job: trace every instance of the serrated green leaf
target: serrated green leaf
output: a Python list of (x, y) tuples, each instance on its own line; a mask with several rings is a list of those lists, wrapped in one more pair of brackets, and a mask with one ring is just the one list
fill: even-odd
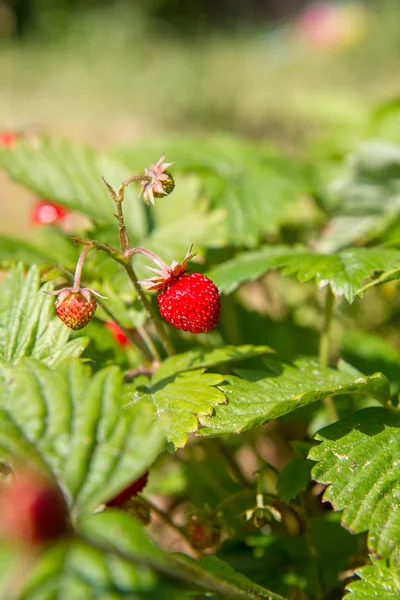
[(152, 377), (152, 385), (181, 372), (202, 368), (206, 368), (221, 364), (238, 361), (268, 354), (274, 354), (273, 350), (267, 346), (254, 346), (250, 345), (236, 346), (231, 346), (227, 345), (223, 347), (210, 350), (192, 350), (182, 354), (175, 355), (166, 359)]
[(243, 575), (236, 573), (222, 561), (214, 561), (206, 568), (200, 563), (182, 554), (167, 554), (154, 544), (143, 529), (131, 518), (120, 511), (108, 510), (86, 519), (80, 524), (88, 538), (101, 545), (103, 549), (114, 548), (127, 557), (132, 557), (133, 561), (139, 564), (147, 564), (151, 567), (176, 579), (189, 583), (195, 590), (199, 589), (217, 593), (233, 600), (255, 600), (259, 599), (270, 600), (284, 600), (282, 597), (266, 589), (256, 585)]
[(55, 139), (41, 138), (32, 143), (20, 140), (11, 150), (0, 148), (0, 165), (10, 177), (34, 192), (40, 197), (55, 201), (69, 208), (90, 216), (96, 223), (112, 222), (113, 204), (102, 181), (102, 175), (117, 187), (129, 174), (127, 168), (120, 164), (97, 153), (89, 147), (69, 143), (63, 139)]
[(266, 273), (273, 265), (274, 258), (292, 251), (289, 246), (278, 245), (274, 246), (268, 246), (256, 251), (243, 253), (238, 255), (234, 258), (219, 265), (207, 273), (207, 277), (211, 278), (221, 293), (228, 294), (232, 292), (242, 283), (256, 280)]
[(372, 248), (354, 248), (343, 250), (335, 254), (321, 254), (313, 252), (304, 251), (299, 247), (290, 248), (284, 247), (267, 246), (251, 253), (241, 255), (220, 265), (207, 274), (222, 292), (228, 293), (236, 289), (242, 282), (256, 280), (271, 269), (279, 269), (285, 274), (294, 274), (302, 282), (314, 280), (320, 288), (329, 284), (335, 296), (344, 296), (349, 302), (353, 301), (355, 296), (363, 289), (363, 284), (368, 277), (374, 279), (366, 288), (379, 283), (393, 271), (400, 269), (400, 251), (378, 247)]
[(217, 387), (224, 379), (222, 375), (204, 373), (204, 369), (200, 369), (177, 374), (172, 381), (164, 380), (154, 385), (150, 383), (140, 385), (134, 393), (132, 402), (129, 404), (134, 406), (137, 401), (144, 399), (151, 402), (155, 407), (157, 415), (162, 418), (166, 437), (175, 447), (183, 447), (186, 443), (188, 433), (197, 431), (199, 425), (198, 420), (201, 415), (212, 415), (215, 406), (226, 401), (224, 393)]
[(373, 565), (362, 567), (355, 572), (361, 578), (347, 586), (348, 594), (344, 597), (348, 600), (398, 600), (400, 597), (400, 579), (398, 571), (393, 569), (381, 567)]
[(312, 462), (304, 458), (296, 457), (288, 462), (287, 464), (279, 474), (277, 482), (277, 491), (278, 495), (284, 502), (288, 503), (299, 495), (299, 493), (305, 490), (310, 480), (312, 466), (313, 466)]
[(139, 402), (128, 411), (122, 409), (125, 403), (122, 375), (116, 367), (104, 369), (92, 376), (89, 368), (74, 359), (65, 363), (55, 371), (34, 359), (23, 359), (14, 367), (2, 363), (0, 375), (0, 448), (4, 455), (24, 461), (34, 462), (56, 475), (64, 488), (76, 513), (96, 508), (99, 504), (108, 500), (147, 470), (163, 447), (164, 441), (160, 426), (155, 421), (153, 407)]
[(321, 430), (315, 438), (323, 442), (310, 450), (309, 458), (319, 463), (312, 470), (312, 477), (321, 483), (330, 484), (323, 497), (333, 504), (334, 510), (343, 510), (342, 524), (355, 533), (369, 531), (368, 543), (371, 554), (388, 558), (400, 544), (400, 440), (399, 432), (400, 415), (383, 408), (371, 407), (357, 412), (345, 419)]
[(400, 266), (400, 251), (377, 247), (373, 248), (350, 248), (331, 255), (312, 253), (298, 253), (277, 257), (274, 261), (274, 266), (286, 274), (295, 274), (301, 282), (315, 280), (319, 287), (329, 284), (335, 296), (344, 296), (351, 303), (367, 278), (373, 278), (375, 282), (378, 275), (391, 270)]
[(311, 403), (321, 400), (327, 396), (346, 394), (364, 394), (377, 399), (382, 402), (387, 402), (389, 397), (389, 385), (387, 379), (381, 374), (354, 380), (350, 375), (331, 369), (320, 368), (314, 361), (304, 360), (296, 362), (293, 366), (285, 364), (276, 359), (269, 358), (265, 360), (267, 368), (263, 371), (239, 370), (237, 375), (225, 375), (226, 382), (217, 386), (226, 395), (227, 403), (215, 407), (213, 417), (199, 416), (199, 420), (203, 428), (199, 430), (198, 435), (217, 436), (238, 433), (256, 427)]
[(34, 265), (24, 276), (23, 267), (19, 265), (10, 271), (0, 287), (0, 357), (13, 364), (25, 356), (31, 356), (49, 364), (57, 365), (66, 358), (80, 356), (89, 342), (89, 338), (81, 337), (72, 341), (68, 341), (72, 332), (55, 316), (54, 305), (54, 299), (43, 292), (52, 288), (47, 285), (40, 287), (40, 276), (38, 268)]

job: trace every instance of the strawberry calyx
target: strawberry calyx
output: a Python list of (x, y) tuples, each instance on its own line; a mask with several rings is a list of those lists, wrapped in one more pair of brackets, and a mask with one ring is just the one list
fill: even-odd
[[(147, 267), (149, 270), (155, 272), (156, 276), (148, 279), (140, 280), (139, 283), (145, 287), (149, 291), (156, 290), (160, 290), (164, 288), (173, 281), (182, 276), (186, 271), (188, 262), (197, 254), (192, 252), (193, 245), (191, 246), (182, 262), (173, 261), (170, 266), (166, 265), (159, 257), (148, 251), (140, 252), (146, 255), (154, 261), (159, 267), (158, 269), (151, 267)], [(137, 251), (144, 250), (142, 249), (134, 249)]]

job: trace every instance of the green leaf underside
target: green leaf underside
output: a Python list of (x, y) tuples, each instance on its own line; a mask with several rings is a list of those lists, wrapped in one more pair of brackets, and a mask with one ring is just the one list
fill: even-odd
[(107, 501), (147, 470), (164, 446), (164, 439), (159, 425), (154, 422), (154, 412), (150, 406), (139, 403), (128, 412), (123, 409), (123, 392), (122, 375), (116, 367), (104, 369), (92, 377), (89, 368), (76, 360), (70, 360), (54, 371), (36, 360), (24, 358), (14, 368), (4, 363), (0, 366), (0, 448), (4, 456), (34, 463), (52, 472), (62, 484), (76, 512), (95, 509), (100, 503)]
[(260, 425), (291, 412), (301, 407), (323, 399), (327, 396), (356, 393), (367, 395), (385, 403), (389, 397), (389, 385), (387, 379), (380, 373), (368, 377), (358, 378), (355, 382), (351, 375), (331, 369), (321, 369), (314, 361), (306, 360), (299, 361), (292, 366), (282, 363), (276, 359), (269, 358), (264, 360), (267, 367), (265, 371), (238, 370), (237, 375), (225, 375), (226, 383), (220, 384), (219, 388), (226, 395), (227, 403), (215, 407), (214, 416), (199, 416), (199, 421), (203, 428), (199, 430), (198, 435), (217, 436), (238, 433)]
[(393, 569), (381, 567), (373, 565), (362, 567), (355, 572), (361, 578), (347, 586), (348, 594), (344, 597), (348, 600), (398, 600), (400, 597), (400, 580), (399, 573)]
[(150, 539), (148, 535), (135, 521), (123, 512), (114, 510), (108, 510), (88, 518), (81, 523), (84, 532), (88, 538), (101, 545), (102, 549), (115, 548), (126, 557), (131, 557), (133, 561), (139, 564), (146, 564), (157, 571), (165, 574), (172, 578), (187, 582), (193, 590), (205, 590), (221, 594), (228, 598), (234, 599), (253, 600), (261, 599), (268, 600), (285, 600), (280, 596), (253, 583), (246, 577), (233, 571), (230, 566), (218, 560), (207, 562), (203, 565), (183, 554), (168, 554), (155, 545)]
[(18, 142), (12, 150), (0, 149), (0, 165), (10, 177), (34, 192), (40, 197), (58, 202), (70, 209), (73, 209), (89, 216), (96, 222), (110, 222), (113, 214), (113, 204), (102, 181), (102, 175), (112, 184), (116, 186), (130, 174), (127, 168), (122, 165), (104, 157), (88, 147), (75, 144), (70, 144), (65, 140), (56, 138), (52, 139), (43, 138), (31, 143), (23, 141)]
[(162, 419), (166, 437), (175, 447), (183, 447), (186, 443), (188, 433), (198, 431), (198, 418), (202, 415), (212, 415), (216, 405), (226, 402), (225, 394), (216, 386), (223, 382), (224, 377), (218, 374), (209, 374), (200, 369), (178, 374), (171, 382), (163, 382), (154, 385), (142, 386), (134, 393), (132, 401), (128, 406), (134, 406), (137, 401), (145, 400), (153, 404), (158, 417)]
[(43, 554), (29, 575), (18, 598), (22, 600), (78, 600), (117, 600), (121, 599), (142, 600), (159, 597), (168, 600), (180, 600), (182, 592), (181, 586), (173, 586), (167, 580), (162, 581), (160, 577), (146, 567), (137, 566), (114, 555), (100, 550), (81, 542), (75, 541), (69, 544), (60, 544)]
[(68, 341), (72, 332), (55, 316), (54, 305), (54, 298), (43, 292), (52, 288), (47, 285), (40, 287), (40, 276), (38, 268), (34, 266), (24, 275), (22, 266), (18, 265), (8, 273), (0, 288), (0, 357), (9, 362), (14, 363), (25, 356), (31, 356), (53, 366), (59, 365), (66, 357), (79, 357), (85, 349), (89, 342), (89, 338), (83, 337)]
[(313, 464), (311, 461), (300, 457), (296, 457), (288, 462), (284, 468), (280, 473), (277, 482), (277, 489), (278, 495), (284, 502), (288, 503), (299, 495), (299, 493), (305, 490), (311, 477), (311, 471)]
[(191, 370), (202, 368), (208, 368), (220, 364), (228, 363), (273, 353), (275, 352), (267, 346), (254, 346), (250, 345), (236, 346), (226, 346), (210, 350), (194, 350), (181, 354), (176, 355), (166, 359), (155, 373), (152, 379), (152, 385), (181, 372)]
[(267, 247), (255, 252), (251, 253), (250, 258), (243, 254), (217, 267), (208, 274), (213, 280), (221, 292), (228, 293), (235, 290), (242, 282), (256, 280), (272, 268), (279, 269), (285, 274), (294, 274), (301, 282), (314, 281), (320, 288), (329, 284), (335, 296), (344, 296), (350, 303), (355, 297), (363, 288), (363, 283), (370, 278), (374, 278), (367, 287), (380, 283), (392, 273), (392, 279), (396, 277), (400, 268), (400, 251), (378, 247), (372, 248), (352, 248), (343, 250), (335, 254), (322, 254), (302, 251), (298, 248), (294, 248), (289, 252), (275, 254), (275, 247)]
[(339, 511), (343, 510), (342, 524), (356, 534), (369, 530), (368, 543), (370, 553), (377, 556), (390, 557), (400, 543), (400, 415), (383, 408), (371, 407), (357, 412), (345, 419), (319, 431), (316, 438), (323, 442), (310, 450), (309, 458), (319, 463), (312, 469), (312, 475), (315, 480), (325, 484), (330, 484), (323, 496)]

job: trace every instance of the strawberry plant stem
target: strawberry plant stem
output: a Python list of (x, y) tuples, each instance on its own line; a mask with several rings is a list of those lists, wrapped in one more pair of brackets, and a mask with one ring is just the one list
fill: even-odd
[(164, 348), (168, 356), (174, 354), (174, 349), (162, 325), (151, 304), (144, 293), (140, 285), (134, 270), (130, 262), (123, 265), (128, 275), (149, 318), (153, 323), (157, 333), (160, 338)]
[(81, 281), (82, 270), (85, 259), (88, 254), (93, 248), (93, 246), (92, 246), (87, 245), (83, 250), (80, 255), (76, 266), (74, 278), (73, 283), (73, 288), (79, 290)]
[[(319, 359), (321, 367), (326, 368), (329, 366), (330, 343), (331, 328), (333, 316), (334, 302), (335, 299), (330, 286), (328, 286), (326, 292), (324, 308), (324, 318), (321, 332), (319, 350)], [(332, 397), (326, 397), (323, 401), (329, 417), (330, 421), (334, 422), (338, 420), (338, 416), (335, 404)]]

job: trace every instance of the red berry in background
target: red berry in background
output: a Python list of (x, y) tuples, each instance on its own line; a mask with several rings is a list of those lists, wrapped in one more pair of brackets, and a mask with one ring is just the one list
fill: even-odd
[(17, 140), (17, 136), (15, 133), (11, 132), (3, 131), (5, 132), (0, 132), (0, 147), (12, 148), (15, 144)]
[(192, 546), (197, 549), (204, 550), (214, 547), (220, 542), (221, 536), (221, 528), (210, 521), (199, 519), (193, 516), (186, 525), (185, 530), (187, 536)]
[(36, 225), (37, 224), (41, 225), (54, 223), (62, 221), (68, 213), (69, 211), (60, 205), (49, 201), (44, 200), (36, 203), (31, 210), (31, 222)]
[(194, 333), (207, 333), (213, 330), (218, 324), (220, 312), (220, 299), (218, 290), (212, 281), (205, 276), (199, 273), (194, 273), (190, 274), (183, 274), (167, 284), (157, 298), (160, 310), (160, 314), (171, 324), (180, 329)]
[(146, 485), (148, 480), (148, 472), (145, 472), (141, 477), (136, 480), (113, 498), (106, 503), (106, 506), (111, 507), (115, 507), (120, 505), (127, 501), (134, 496), (141, 492)]
[(71, 288), (65, 288), (58, 293), (55, 305), (57, 315), (67, 326), (74, 330), (79, 330), (86, 326), (91, 320), (97, 308), (97, 302), (95, 297), (90, 289), (85, 288), (75, 291)]
[(60, 490), (54, 483), (35, 471), (26, 469), (19, 472), (8, 482), (3, 483), (0, 489), (0, 535), (7, 540), (32, 546), (38, 545), (55, 540), (68, 534), (70, 527), (68, 509), (64, 498)]
[(104, 324), (107, 329), (112, 333), (115, 340), (119, 345), (123, 347), (127, 345), (129, 343), (129, 339), (122, 329), (113, 321), (106, 321)]

